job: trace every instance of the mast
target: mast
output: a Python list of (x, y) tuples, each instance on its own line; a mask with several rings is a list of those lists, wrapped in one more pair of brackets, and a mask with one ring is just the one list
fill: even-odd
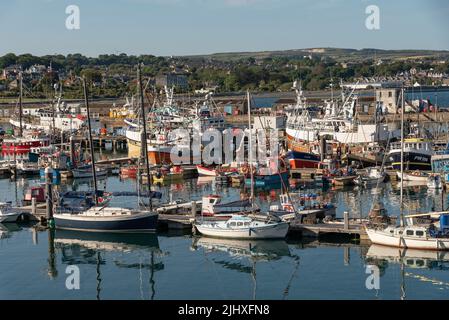
[(252, 155), (253, 157), (252, 150), (252, 136), (251, 115), (251, 107), (250, 94), (248, 89), (247, 93), (248, 111), (248, 116), (249, 136), (248, 155), (249, 159), (249, 163), (251, 179), (251, 197), (250, 195), (251, 206), (254, 207), (253, 203), (254, 201), (254, 181), (253, 164), (253, 160)]
[(144, 154), (145, 161), (147, 173), (148, 188), (148, 192), (149, 204), (150, 210), (152, 210), (151, 183), (149, 162), (148, 155), (147, 134), (146, 123), (146, 119), (145, 115), (143, 85), (142, 80), (141, 67), (139, 63), (137, 69), (139, 85), (140, 101), (141, 112), (143, 132), (143, 137), (141, 143), (142, 150)]
[(90, 149), (91, 157), (91, 163), (93, 175), (94, 189), (94, 195), (95, 203), (98, 207), (98, 194), (97, 179), (95, 165), (95, 161), (93, 144), (92, 133), (91, 123), (90, 112), (88, 97), (88, 93), (86, 83), (85, 77), (82, 77), (83, 88), (84, 94), (85, 104), (87, 113), (88, 127), (88, 133)]
[(400, 223), (401, 227), (404, 227), (403, 203), (403, 190), (404, 182), (403, 184), (404, 172), (404, 110), (405, 106), (404, 97), (404, 87), (402, 87), (402, 92), (401, 97), (402, 101), (401, 106), (401, 173), (400, 194)]
[(22, 137), (23, 135), (23, 125), (22, 121), (23, 109), (22, 103), (23, 91), (23, 78), (22, 71), (20, 71), (19, 74), (19, 84), (20, 88), (19, 103), (19, 120), (20, 124), (19, 131), (19, 136)]

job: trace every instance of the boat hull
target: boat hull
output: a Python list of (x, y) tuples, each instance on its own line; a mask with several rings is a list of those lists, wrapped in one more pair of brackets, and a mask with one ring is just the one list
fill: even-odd
[[(288, 183), (289, 175), (289, 173), (290, 172), (286, 171), (281, 173), (269, 175), (255, 175), (254, 178), (254, 182), (255, 186), (265, 186), (281, 184), (282, 182), (287, 183)], [(251, 185), (251, 181), (250, 177), (245, 179), (245, 184), (247, 185)]]
[(20, 215), (20, 213), (16, 212), (18, 213), (11, 213), (3, 215), (0, 215), (0, 223), (15, 223), (18, 219)]
[[(414, 152), (404, 152), (404, 170), (409, 171), (419, 170), (426, 171), (432, 171), (431, 162), (431, 155)], [(391, 152), (389, 156), (391, 164), (395, 170), (401, 170), (401, 152)]]
[(369, 237), (372, 243), (376, 244), (390, 247), (405, 248), (414, 249), (433, 250), (444, 251), (449, 250), (449, 240), (442, 240), (437, 238), (417, 239), (412, 239), (404, 237), (400, 238), (387, 234), (384, 232), (367, 228), (366, 230)]
[(217, 238), (232, 239), (243, 239), (241, 240), (250, 239), (283, 239), (287, 234), (289, 227), (289, 223), (279, 223), (272, 225), (265, 226), (258, 228), (243, 228), (239, 230), (235, 229), (228, 229), (216, 228), (207, 226), (199, 225), (201, 224), (196, 225), (197, 230), (205, 236)]
[(152, 232), (156, 230), (158, 219), (158, 214), (144, 214), (132, 216), (104, 217), (99, 216), (93, 217), (87, 217), (71, 215), (58, 214), (54, 216), (56, 228), (64, 230), (71, 230), (91, 232)]
[(198, 165), (197, 168), (197, 169), (199, 176), (203, 176), (216, 177), (217, 175), (217, 174), (216, 170), (206, 168)]
[(290, 151), (287, 157), (288, 157), (289, 162), (291, 170), (292, 169), (313, 168), (318, 168), (320, 161), (321, 160), (319, 156), (309, 153), (304, 152)]

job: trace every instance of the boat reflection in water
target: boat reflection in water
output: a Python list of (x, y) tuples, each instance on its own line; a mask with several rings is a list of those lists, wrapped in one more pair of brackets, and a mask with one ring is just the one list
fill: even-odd
[[(89, 264), (96, 265), (97, 278), (97, 299), (100, 300), (101, 286), (101, 266), (106, 265), (107, 260), (102, 258), (102, 254), (107, 252), (118, 253), (126, 253), (133, 254), (122, 258), (115, 256), (113, 260), (114, 265), (118, 268), (131, 269), (136, 269), (142, 278), (142, 270), (149, 270), (150, 299), (154, 299), (155, 295), (155, 283), (154, 276), (155, 272), (164, 269), (164, 265), (161, 261), (157, 261), (161, 253), (159, 246), (158, 237), (154, 234), (128, 234), (106, 233), (89, 233), (65, 230), (56, 230), (54, 240), (54, 248), (61, 252), (61, 259), (63, 264), (70, 265), (76, 265)], [(143, 300), (143, 288), (141, 288), (141, 294)], [(137, 261), (131, 261), (134, 257)], [(141, 284), (143, 283), (141, 278)]]
[[(231, 260), (221, 259), (212, 259), (213, 262), (227, 269), (250, 274), (253, 281), (253, 299), (256, 300), (257, 287), (256, 268), (256, 263), (273, 261), (282, 259), (284, 257), (288, 257), (292, 259), (294, 267), (292, 274), (283, 293), (283, 299), (287, 298), (291, 284), (296, 275), (299, 265), (299, 257), (291, 254), (290, 250), (287, 244), (284, 240), (236, 240), (213, 238), (202, 237), (200, 238), (194, 238), (192, 245), (192, 250), (197, 250), (204, 249), (206, 254), (219, 252), (228, 254), (232, 258)], [(251, 262), (251, 266), (246, 265), (242, 262), (246, 258)]]
[(446, 283), (439, 280), (432, 279), (420, 274), (415, 274), (410, 271), (406, 273), (405, 268), (413, 269), (444, 270), (449, 270), (449, 252), (441, 251), (432, 251), (408, 249), (401, 249), (392, 247), (388, 247), (374, 244), (369, 249), (366, 255), (365, 260), (367, 264), (379, 267), (380, 276), (383, 276), (389, 264), (396, 264), (400, 266), (400, 299), (405, 300), (407, 296), (406, 291), (406, 286), (405, 277), (412, 278), (420, 281), (432, 283), (440, 287), (444, 286), (449, 289), (449, 283)]
[(379, 266), (384, 266), (389, 263), (394, 264), (402, 264), (406, 267), (416, 269), (449, 269), (449, 252), (445, 251), (432, 251), (408, 249), (400, 250), (397, 248), (372, 244), (370, 247), (366, 255), (366, 262), (375, 264)]

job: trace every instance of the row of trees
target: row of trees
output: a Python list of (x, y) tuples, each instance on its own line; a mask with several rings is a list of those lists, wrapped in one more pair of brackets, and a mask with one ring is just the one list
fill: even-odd
[[(116, 90), (117, 95), (133, 88), (132, 81), (135, 77), (135, 64), (144, 63), (143, 73), (148, 77), (170, 72), (174, 69), (183, 70), (187, 74), (189, 82), (189, 91), (213, 86), (222, 92), (242, 91), (248, 89), (255, 91), (282, 91), (289, 90), (293, 81), (299, 79), (306, 90), (321, 90), (329, 87), (332, 81), (337, 85), (340, 79), (353, 82), (354, 78), (380, 76), (394, 76), (400, 73), (408, 72), (413, 68), (420, 70), (428, 70), (432, 68), (436, 72), (449, 73), (449, 62), (437, 64), (430, 59), (418, 61), (395, 61), (378, 64), (375, 60), (354, 61), (344, 64), (327, 57), (316, 56), (312, 57), (269, 57), (261, 59), (256, 59), (252, 57), (238, 60), (221, 61), (203, 58), (178, 58), (156, 57), (151, 55), (131, 56), (124, 54), (101, 55), (95, 58), (82, 56), (81, 54), (34, 56), (30, 54), (16, 55), (11, 53), (0, 57), (0, 69), (13, 65), (21, 65), (24, 70), (35, 64), (49, 66), (65, 75), (83, 75), (92, 83), (102, 83), (96, 90), (98, 95), (113, 95)], [(34, 87), (38, 92), (43, 92), (52, 86), (59, 79), (57, 73), (45, 75)], [(114, 75), (124, 75), (125, 80), (119, 82)], [(77, 87), (73, 92), (79, 92)]]

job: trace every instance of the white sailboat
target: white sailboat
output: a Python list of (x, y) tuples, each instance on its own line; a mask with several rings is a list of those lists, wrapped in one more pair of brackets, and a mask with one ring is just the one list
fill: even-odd
[(387, 246), (409, 249), (438, 250), (438, 251), (449, 250), (449, 212), (431, 213), (424, 214), (419, 216), (440, 216), (439, 222), (421, 225), (415, 225), (412, 223), (405, 225), (403, 210), (404, 167), (404, 89), (402, 89), (401, 127), (401, 170), (400, 174), (401, 182), (400, 219), (400, 226), (389, 226), (385, 227), (379, 226), (367, 226), (366, 231), (372, 243)]

